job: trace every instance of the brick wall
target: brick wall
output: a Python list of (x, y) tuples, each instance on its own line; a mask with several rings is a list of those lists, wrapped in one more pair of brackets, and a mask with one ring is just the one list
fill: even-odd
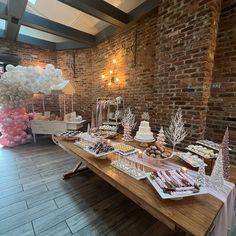
[[(191, 133), (187, 141), (190, 142), (197, 139), (202, 138), (204, 134), (207, 111), (207, 104), (210, 92), (210, 85), (212, 77), (212, 71), (220, 7), (220, 1), (215, 0), (193, 1), (180, 0), (182, 1), (164, 0), (160, 2), (160, 7), (126, 31), (117, 35), (93, 48), (91, 51), (85, 50), (80, 50), (76, 51), (76, 57), (83, 57), (76, 61), (76, 80), (80, 81), (86, 78), (88, 85), (91, 85), (90, 90), (91, 97), (85, 101), (91, 103), (89, 107), (85, 102), (84, 107), (89, 108), (96, 102), (96, 98), (100, 96), (107, 96), (111, 95), (115, 97), (120, 95), (124, 97), (126, 106), (131, 105), (138, 119), (143, 111), (149, 111), (151, 118), (151, 125), (153, 130), (157, 130), (162, 125), (166, 126), (169, 125), (170, 117), (177, 109), (180, 106), (183, 110), (184, 116), (190, 128)], [(71, 57), (72, 51), (58, 52), (58, 59), (61, 63), (69, 61), (62, 58)], [(119, 84), (115, 83), (108, 87), (110, 80), (109, 70), (113, 70), (115, 77), (119, 78)], [(63, 71), (66, 78), (72, 77), (70, 66), (71, 59), (68, 65)], [(112, 62), (114, 57), (117, 62), (115, 66)], [(84, 75), (88, 67), (89, 71)], [(86, 55), (85, 61), (83, 56)], [(101, 77), (105, 74), (105, 78)]]
[[(54, 64), (63, 70), (64, 79), (70, 79), (76, 89), (74, 100), (75, 104), (74, 109), (88, 120), (91, 116), (91, 111), (96, 102), (97, 97), (104, 96), (123, 96), (125, 100), (125, 106), (131, 105), (139, 121), (142, 112), (149, 111), (151, 118), (151, 126), (154, 131), (158, 130), (161, 125), (168, 126), (171, 115), (181, 106), (184, 116), (191, 133), (184, 144), (188, 144), (200, 138), (205, 137), (220, 142), (223, 135), (225, 127), (229, 126), (232, 146), (236, 151), (235, 124), (235, 67), (236, 48), (235, 29), (236, 21), (234, 0), (223, 0), (221, 15), (220, 14), (220, 0), (160, 0), (159, 8), (149, 14), (124, 32), (120, 33), (91, 49), (69, 50), (54, 52), (23, 44), (15, 44), (5, 41), (0, 41), (8, 50), (22, 57), (21, 65), (39, 65), (43, 66), (48, 63)], [(57, 98), (47, 97), (46, 106), (58, 111)], [(110, 70), (113, 70), (113, 76), (119, 79), (119, 83), (108, 84), (111, 79)], [(67, 111), (70, 112), (71, 106), (70, 98), (67, 97)], [(40, 99), (36, 106), (40, 110), (41, 103)], [(116, 58), (116, 64), (113, 64), (112, 60)], [(220, 21), (218, 30), (219, 14)]]
[(190, 134), (185, 141), (185, 145), (203, 137), (204, 133), (207, 110), (207, 103), (209, 95), (209, 91), (212, 75), (212, 71), (218, 22), (219, 17), (220, 1), (180, 1), (164, 0), (160, 3), (158, 20), (159, 24), (159, 42), (156, 48), (156, 69), (154, 79), (154, 83), (155, 93), (154, 97), (155, 111), (155, 118), (154, 122), (157, 127), (169, 125), (171, 115), (175, 113), (178, 107), (182, 108), (185, 119), (189, 128)]
[(215, 56), (215, 60), (213, 76), (213, 82), (211, 88), (211, 95), (209, 100), (208, 109), (207, 123), (206, 130), (206, 137), (215, 141), (220, 142), (222, 139), (225, 130), (227, 126), (229, 127), (230, 141), (231, 147), (233, 148), (232, 157), (234, 157), (234, 161), (236, 164), (236, 0), (224, 0), (222, 3), (222, 9), (221, 11), (219, 27), (217, 39), (217, 44)]

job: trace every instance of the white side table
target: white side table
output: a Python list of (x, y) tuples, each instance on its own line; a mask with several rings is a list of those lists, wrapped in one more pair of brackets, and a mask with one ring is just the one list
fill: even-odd
[(73, 122), (57, 121), (39, 120), (31, 120), (30, 122), (30, 126), (32, 130), (34, 141), (35, 144), (36, 142), (36, 134), (46, 134), (51, 135), (59, 133), (64, 132), (71, 130), (77, 130), (83, 127), (83, 123), (86, 121), (84, 120), (77, 122)]

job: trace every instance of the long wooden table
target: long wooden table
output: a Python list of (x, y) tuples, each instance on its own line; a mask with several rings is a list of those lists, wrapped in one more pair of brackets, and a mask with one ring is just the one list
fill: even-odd
[(56, 143), (65, 150), (72, 154), (91, 170), (102, 178), (137, 204), (148, 212), (157, 219), (165, 224), (174, 231), (180, 229), (186, 232), (186, 235), (195, 235), (199, 236), (206, 235), (210, 229), (214, 220), (221, 208), (223, 204), (220, 200), (208, 194), (184, 198), (181, 200), (162, 200), (147, 180), (138, 181), (111, 166), (110, 164), (111, 160), (115, 158), (114, 154), (107, 155), (107, 159), (100, 160), (93, 157), (93, 156), (82, 149), (74, 145), (73, 142), (64, 141), (59, 138), (55, 138)]

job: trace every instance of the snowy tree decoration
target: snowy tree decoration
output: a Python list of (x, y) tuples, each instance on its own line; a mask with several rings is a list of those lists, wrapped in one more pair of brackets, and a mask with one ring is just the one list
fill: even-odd
[(149, 113), (147, 112), (143, 112), (142, 116), (141, 114), (141, 119), (144, 120), (149, 121), (150, 119)]
[(185, 127), (184, 128), (185, 122), (183, 121), (182, 112), (181, 108), (179, 108), (176, 113), (175, 116), (172, 116), (171, 121), (171, 123), (169, 127), (165, 132), (165, 134), (168, 140), (172, 143), (173, 147), (173, 151), (172, 155), (174, 154), (175, 146), (180, 143), (180, 142), (184, 140), (184, 139), (187, 135), (188, 134)]
[(161, 129), (160, 129), (156, 139), (156, 142), (157, 144), (166, 145), (166, 142), (165, 141), (166, 139), (163, 128), (161, 125)]
[(216, 159), (214, 167), (212, 173), (210, 177), (209, 184), (209, 186), (219, 191), (223, 189), (224, 182), (223, 169), (222, 152), (221, 148), (220, 150), (217, 159)]
[(129, 108), (125, 109), (123, 117), (121, 122), (123, 127), (124, 127), (124, 131), (123, 140), (126, 141), (132, 141), (133, 139), (133, 137), (131, 135), (132, 130), (135, 126), (136, 124), (135, 120), (135, 116), (136, 115), (132, 114), (130, 107), (127, 107)]
[(205, 169), (205, 165), (203, 160), (201, 164), (199, 167), (197, 177), (197, 182), (200, 186), (204, 187), (206, 186), (206, 182)]
[(221, 146), (222, 150), (223, 166), (224, 179), (227, 180), (229, 180), (230, 172), (230, 166), (229, 149), (229, 135), (228, 126), (225, 132)]

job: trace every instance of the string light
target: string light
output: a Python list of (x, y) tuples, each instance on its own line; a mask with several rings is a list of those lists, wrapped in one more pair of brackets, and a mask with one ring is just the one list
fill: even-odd
[(119, 78), (116, 78), (115, 81), (118, 82), (119, 82)]
[(111, 86), (111, 82), (110, 83), (109, 81), (108, 86)]
[(116, 63), (116, 59), (113, 59), (113, 63)]
[(105, 77), (104, 73), (101, 77), (104, 79)]
[(112, 72), (114, 71), (110, 70), (110, 74), (114, 73)]

